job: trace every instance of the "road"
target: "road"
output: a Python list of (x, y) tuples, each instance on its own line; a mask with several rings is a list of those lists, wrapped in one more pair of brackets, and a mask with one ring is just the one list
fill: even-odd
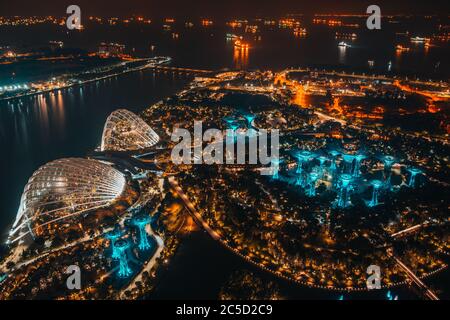
[(421, 224), (418, 224), (400, 231), (393, 234), (391, 234), (391, 237), (395, 239), (396, 238), (401, 238), (409, 234), (417, 232), (419, 230), (427, 225), (428, 225), (428, 221), (426, 221)]
[(205, 222), (192, 203), (183, 191), (174, 177), (169, 177), (168, 180), (171, 186), (176, 193), (180, 196), (189, 212), (197, 222), (197, 223), (201, 224), (204, 229), (212, 238), (216, 240), (220, 240), (221, 239), (221, 235), (209, 227), (209, 225)]
[(404, 263), (391, 252), (389, 253), (388, 251), (388, 253), (395, 261), (400, 268), (400, 269), (404, 271), (410, 280), (418, 287), (420, 291), (427, 299), (432, 300), (439, 300), (439, 297), (430, 289), (415, 275), (413, 271), (408, 268)]

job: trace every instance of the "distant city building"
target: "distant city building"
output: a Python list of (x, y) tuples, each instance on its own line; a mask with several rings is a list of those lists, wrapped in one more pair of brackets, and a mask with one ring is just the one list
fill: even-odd
[(125, 49), (125, 45), (114, 43), (101, 43), (99, 47), (99, 51), (97, 52), (101, 55), (106, 56), (118, 56), (123, 54)]

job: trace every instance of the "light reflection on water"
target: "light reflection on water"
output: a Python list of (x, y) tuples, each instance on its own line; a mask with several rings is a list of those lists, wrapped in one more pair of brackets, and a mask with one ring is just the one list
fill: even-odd
[(348, 48), (339, 46), (338, 51), (339, 49), (338, 56), (339, 54), (338, 60), (340, 64), (345, 64), (346, 62), (347, 49)]
[(249, 48), (241, 48), (235, 47), (234, 50), (233, 54), (234, 66), (236, 69), (243, 70), (247, 69), (249, 65)]

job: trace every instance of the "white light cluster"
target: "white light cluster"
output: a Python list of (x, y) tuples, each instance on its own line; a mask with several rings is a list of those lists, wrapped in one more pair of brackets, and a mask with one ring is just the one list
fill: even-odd
[(120, 109), (113, 112), (107, 119), (103, 132), (101, 146), (101, 151), (131, 151), (142, 150), (156, 145), (161, 140), (151, 127), (135, 114), (125, 109)]
[(16, 219), (8, 237), (10, 243), (17, 241), (29, 234), (34, 234), (35, 230), (77, 215), (110, 205), (123, 192), (126, 182), (124, 175), (117, 170), (106, 164), (92, 159), (68, 158), (54, 161), (42, 166), (32, 175), (24, 189)]

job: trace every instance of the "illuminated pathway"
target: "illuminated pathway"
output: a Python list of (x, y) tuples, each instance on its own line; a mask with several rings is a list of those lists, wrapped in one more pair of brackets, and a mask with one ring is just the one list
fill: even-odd
[(400, 231), (395, 233), (391, 235), (392, 238), (397, 239), (402, 238), (418, 231), (423, 227), (427, 226), (429, 222), (427, 221), (426, 221), (421, 224), (418, 224)]
[(217, 240), (221, 239), (221, 235), (219, 234), (215, 231), (210, 228), (208, 224), (204, 221), (202, 217), (195, 208), (191, 201), (190, 201), (177, 182), (174, 177), (169, 177), (168, 180), (173, 189), (180, 197), (183, 201), (190, 214), (193, 216), (196, 221), (202, 225), (202, 226), (208, 233), (213, 239)]

